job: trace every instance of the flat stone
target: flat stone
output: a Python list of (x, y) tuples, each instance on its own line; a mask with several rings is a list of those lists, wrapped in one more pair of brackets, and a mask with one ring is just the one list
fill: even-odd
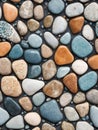
[(22, 87), (25, 93), (30, 96), (34, 94), (40, 90), (42, 87), (43, 89), (44, 83), (45, 82), (35, 79), (29, 79), (27, 78), (23, 80), (22, 83)]
[(0, 74), (3, 75), (9, 75), (11, 72), (12, 71), (11, 66), (11, 62), (8, 58), (4, 57), (5, 58), (0, 58)]
[(74, 126), (70, 123), (69, 122), (63, 121), (61, 126), (62, 130), (75, 130)]
[(47, 28), (51, 27), (51, 26), (53, 22), (53, 16), (51, 15), (47, 15), (44, 19), (43, 23), (45, 28)]
[(89, 66), (93, 69), (96, 70), (98, 69), (98, 55), (94, 55), (90, 57), (89, 57), (88, 62)]
[(57, 78), (62, 78), (70, 72), (70, 68), (68, 67), (59, 67), (57, 71), (57, 76), (56, 74)]
[(22, 39), (20, 44), (22, 48), (27, 49), (29, 48), (29, 45), (27, 41), (23, 40)]
[(61, 82), (57, 80), (53, 80), (49, 82), (44, 86), (43, 91), (46, 95), (50, 97), (55, 98), (59, 97), (62, 93), (63, 89), (63, 85), (62, 82)]
[(66, 46), (62, 45), (60, 45), (57, 49), (54, 56), (54, 59), (57, 65), (64, 65), (72, 63), (74, 59), (74, 57), (70, 51)]
[(33, 1), (39, 4), (43, 3), (44, 0), (35, 0)]
[(27, 113), (24, 117), (25, 121), (32, 126), (38, 126), (40, 124), (41, 120), (41, 118), (39, 114), (35, 112), (31, 112)]
[(52, 101), (45, 102), (42, 106), (41, 104), (40, 110), (41, 116), (49, 121), (53, 123), (56, 123), (62, 120), (63, 118), (63, 114), (62, 114), (56, 101), (54, 100), (50, 100)]
[(68, 106), (64, 108), (64, 112), (66, 117), (69, 121), (75, 121), (79, 120), (79, 116), (75, 109), (72, 107)]
[(45, 32), (44, 34), (44, 38), (48, 45), (52, 47), (53, 49), (57, 48), (57, 47), (59, 43), (57, 39), (53, 34), (49, 32)]
[(53, 60), (50, 60), (46, 61), (46, 62), (42, 64), (42, 72), (44, 80), (48, 80), (54, 77), (56, 73), (57, 69), (56, 68), (55, 62)]
[(22, 91), (21, 87), (19, 82), (15, 76), (4, 76), (1, 80), (1, 89), (4, 94), (8, 96), (17, 97), (20, 95), (21, 95)]
[(60, 39), (60, 41), (61, 43), (66, 45), (70, 43), (71, 39), (71, 34), (68, 32), (64, 34)]
[(56, 130), (56, 128), (51, 125), (47, 123), (44, 123), (42, 126), (42, 130)]
[(6, 127), (9, 129), (20, 129), (24, 128), (24, 122), (23, 117), (24, 116), (18, 115), (13, 117), (6, 123)]
[(91, 53), (93, 49), (92, 46), (86, 39), (79, 35), (77, 35), (72, 41), (72, 43), (71, 47), (73, 52), (79, 57), (83, 58), (87, 56)]
[(96, 39), (95, 42), (95, 49), (98, 54), (98, 39)]
[(66, 87), (73, 93), (77, 93), (78, 89), (77, 81), (77, 77), (75, 73), (71, 73), (69, 74), (63, 78), (63, 82)]
[(43, 6), (39, 5), (37, 5), (36, 7), (35, 5), (34, 12), (34, 16), (36, 20), (41, 20), (44, 16), (44, 11)]
[(68, 17), (73, 17), (81, 15), (83, 13), (84, 9), (83, 5), (79, 2), (74, 2), (76, 3), (72, 3), (67, 6), (65, 12)]
[(60, 100), (59, 101), (61, 106), (63, 107), (67, 105), (71, 102), (72, 98), (72, 97), (71, 93), (66, 92), (68, 93), (64, 93), (60, 96)]
[(93, 87), (94, 87), (94, 86), (97, 82), (98, 79), (97, 74), (95, 71), (91, 71), (87, 73), (80, 77), (78, 81), (80, 89), (83, 91), (87, 91)]
[(53, 35), (54, 34), (56, 35), (62, 33), (67, 29), (67, 23), (66, 19), (65, 19), (61, 16), (57, 16), (54, 20), (52, 28)]

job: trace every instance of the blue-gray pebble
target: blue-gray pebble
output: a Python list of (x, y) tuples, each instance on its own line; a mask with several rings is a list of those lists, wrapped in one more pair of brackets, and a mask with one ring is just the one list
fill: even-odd
[(21, 43), (20, 43), (23, 48), (28, 49), (29, 48), (29, 44), (26, 42), (28, 41), (22, 40)]
[(62, 67), (58, 68), (57, 74), (57, 78), (62, 78), (69, 73), (70, 69), (69, 67)]
[(60, 41), (61, 43), (66, 45), (70, 43), (71, 39), (71, 34), (68, 32), (64, 34), (60, 39)]
[(96, 22), (95, 30), (97, 37), (98, 35), (98, 22)]

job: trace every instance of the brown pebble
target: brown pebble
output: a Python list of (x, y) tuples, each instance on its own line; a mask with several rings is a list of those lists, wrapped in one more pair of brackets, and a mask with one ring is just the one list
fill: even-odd
[(45, 17), (43, 22), (45, 27), (46, 28), (52, 27), (51, 26), (53, 22), (53, 16), (51, 15), (49, 15)]
[(62, 130), (75, 130), (75, 129), (73, 125), (74, 124), (68, 123), (70, 122), (63, 121), (61, 126)]
[(56, 128), (51, 125), (47, 123), (44, 123), (42, 126), (42, 130), (56, 130)]
[(42, 6), (41, 5), (37, 5), (34, 9), (34, 16), (36, 20), (41, 20), (44, 16), (44, 11)]
[(91, 68), (95, 70), (97, 70), (98, 68), (98, 55), (94, 55), (92, 56), (88, 59), (88, 63)]

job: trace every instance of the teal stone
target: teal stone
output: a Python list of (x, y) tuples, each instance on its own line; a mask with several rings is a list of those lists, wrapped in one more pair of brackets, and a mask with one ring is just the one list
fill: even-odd
[(68, 32), (64, 34), (60, 39), (60, 41), (61, 43), (66, 45), (70, 43), (71, 39), (71, 34)]
[(41, 73), (41, 67), (38, 65), (32, 65), (34, 66), (30, 66), (28, 70), (28, 78), (34, 78), (38, 77)]
[(97, 37), (98, 35), (98, 22), (96, 22), (95, 30)]
[(36, 34), (32, 34), (28, 37), (28, 41), (31, 47), (35, 48), (39, 48), (41, 46), (42, 42), (42, 38)]
[(26, 50), (24, 52), (24, 59), (29, 63), (35, 64), (39, 64), (42, 60), (42, 58), (38, 50), (30, 49)]
[(64, 8), (64, 2), (61, 0), (51, 0), (48, 5), (48, 7), (49, 11), (53, 13), (54, 14), (58, 14), (62, 12)]
[(9, 58), (14, 59), (19, 59), (23, 54), (23, 50), (19, 44), (15, 45), (14, 45), (9, 54)]
[(58, 68), (58, 69), (56, 77), (57, 75), (57, 78), (62, 78), (69, 73), (70, 69), (69, 67), (62, 67)]
[(77, 36), (73, 39), (71, 47), (73, 52), (79, 57), (83, 58), (87, 56), (93, 51), (93, 47), (92, 46), (86, 39), (79, 35)]
[(62, 121), (63, 117), (63, 115), (59, 108), (59, 107), (56, 101), (54, 100), (50, 100), (52, 101), (45, 102), (40, 108), (40, 112), (42, 117), (53, 123), (59, 123), (57, 122)]
[(92, 88), (92, 86), (93, 88), (95, 84), (96, 85), (98, 79), (97, 74), (95, 71), (90, 71), (92, 72), (89, 72), (79, 78), (79, 86), (82, 91), (86, 91)]
[(21, 44), (22, 48), (27, 49), (29, 48), (29, 44), (24, 40), (22, 40), (20, 44)]

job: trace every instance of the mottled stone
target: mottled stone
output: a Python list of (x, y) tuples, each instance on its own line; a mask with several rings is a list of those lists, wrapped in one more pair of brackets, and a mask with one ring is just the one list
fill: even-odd
[(98, 55), (94, 55), (90, 57), (89, 57), (88, 62), (89, 66), (93, 69), (96, 70), (98, 69)]
[(34, 9), (34, 16), (36, 20), (41, 20), (44, 16), (44, 11), (43, 6), (39, 5), (37, 5)]
[(48, 15), (44, 18), (43, 23), (45, 28), (47, 28), (51, 27), (51, 26), (53, 22), (53, 16), (52, 15)]
[(51, 125), (47, 123), (44, 123), (42, 126), (42, 130), (56, 130), (56, 128)]
[(75, 130), (74, 126), (70, 123), (69, 122), (63, 121), (61, 126), (62, 130)]

